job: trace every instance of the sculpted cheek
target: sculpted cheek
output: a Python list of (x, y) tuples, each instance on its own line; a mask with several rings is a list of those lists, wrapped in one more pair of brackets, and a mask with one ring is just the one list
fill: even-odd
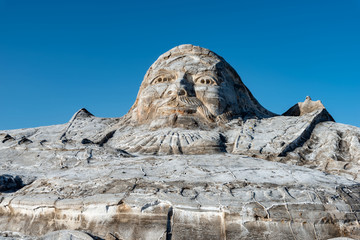
[(198, 86), (200, 87), (196, 87), (196, 95), (203, 103), (209, 110), (212, 114), (217, 115), (218, 115), (222, 114), (226, 104), (225, 100), (220, 93), (218, 87), (210, 86)]
[(141, 121), (148, 118), (149, 113), (152, 107), (153, 102), (154, 98), (156, 98), (159, 96), (157, 92), (154, 88), (150, 87), (146, 88), (141, 92), (141, 93), (139, 97), (138, 108), (137, 115), (137, 119)]
[(155, 98), (159, 98), (163, 96), (166, 90), (169, 87), (168, 84), (159, 84), (153, 87), (153, 88), (156, 93), (157, 97)]
[(219, 94), (217, 89), (212, 88), (205, 86), (201, 86), (199, 87), (195, 87), (196, 97), (197, 97), (201, 100), (205, 100), (209, 98), (218, 98)]
[(233, 87), (227, 89), (222, 91), (222, 95), (225, 97), (225, 101), (230, 109), (238, 109), (239, 107), (238, 97), (239, 95)]
[(140, 99), (145, 103), (151, 103), (151, 100), (160, 98), (161, 94), (160, 89), (157, 88), (152, 86), (150, 86), (143, 90), (140, 96)]

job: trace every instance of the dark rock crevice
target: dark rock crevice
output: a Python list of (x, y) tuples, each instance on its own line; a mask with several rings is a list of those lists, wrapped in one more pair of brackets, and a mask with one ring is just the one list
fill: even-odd
[(167, 219), (166, 236), (166, 240), (171, 240), (172, 238), (172, 229), (173, 219), (174, 211), (172, 207), (170, 207), (168, 211)]
[(15, 140), (15, 138), (8, 134), (6, 134), (6, 135), (2, 141), (2, 143), (4, 143), (10, 140)]
[(105, 135), (105, 137), (104, 137), (98, 142), (96, 143), (101, 147), (111, 139), (114, 135), (116, 131), (117, 130), (114, 130), (110, 132)]

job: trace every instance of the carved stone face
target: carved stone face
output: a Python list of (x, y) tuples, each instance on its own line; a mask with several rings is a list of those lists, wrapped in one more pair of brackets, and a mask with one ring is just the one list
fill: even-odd
[[(156, 128), (163, 126), (171, 126), (188, 128), (206, 125), (207, 126), (214, 126), (217, 122), (228, 119), (241, 113), (241, 108), (238, 103), (244, 98), (239, 96), (239, 86), (243, 84), (240, 79), (233, 69), (220, 57), (206, 49), (189, 45), (183, 45), (169, 51), (161, 56), (149, 69), (140, 88), (137, 100), (132, 109), (134, 110), (133, 117), (139, 124), (143, 124), (147, 123)], [(248, 96), (246, 87), (244, 87), (245, 95)]]

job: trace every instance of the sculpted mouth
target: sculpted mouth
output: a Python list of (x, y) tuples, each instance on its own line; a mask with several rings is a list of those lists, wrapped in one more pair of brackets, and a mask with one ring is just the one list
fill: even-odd
[(191, 114), (196, 113), (198, 107), (203, 106), (203, 104), (200, 100), (195, 97), (192, 97), (180, 96), (176, 98), (171, 98), (171, 99), (160, 106), (157, 111), (158, 112), (162, 114), (170, 114), (177, 113), (182, 115), (187, 114)]
[(198, 112), (204, 117), (210, 121), (213, 122), (215, 119), (215, 117), (208, 109), (199, 99), (195, 97), (180, 96), (176, 98), (173, 98), (163, 104), (157, 109), (157, 113), (161, 115), (169, 115), (173, 114), (186, 115), (190, 115), (194, 114)]

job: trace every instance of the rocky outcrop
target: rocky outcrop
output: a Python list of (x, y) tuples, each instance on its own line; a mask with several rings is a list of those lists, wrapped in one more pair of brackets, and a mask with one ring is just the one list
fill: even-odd
[(142, 84), (136, 101), (128, 113), (120, 118), (98, 118), (85, 109), (81, 109), (65, 124), (37, 128), (0, 131), (0, 236), (15, 239), (104, 239), (108, 240), (125, 239), (326, 239), (338, 237), (359, 238), (360, 200), (359, 168), (360, 164), (360, 128), (336, 123), (321, 103), (307, 98), (304, 103), (299, 103), (281, 116), (272, 113), (261, 106), (242, 82), (233, 68), (222, 58), (209, 50), (189, 45), (181, 45), (162, 55), (149, 69)]
[[(308, 96), (307, 96), (304, 102), (300, 102), (296, 104), (284, 113), (283, 112), (283, 116), (301, 116), (305, 114), (313, 112), (319, 110), (321, 110), (326, 109), (320, 100), (316, 101), (312, 101), (312, 99)], [(329, 117), (331, 117), (331, 121), (334, 121), (330, 115), (329, 113)]]
[(332, 122), (324, 122), (316, 125), (310, 137), (301, 148), (297, 148), (282, 159), (282, 161), (317, 169), (328, 173), (345, 176), (358, 181), (360, 176), (359, 168), (360, 162), (360, 129), (356, 127)]

